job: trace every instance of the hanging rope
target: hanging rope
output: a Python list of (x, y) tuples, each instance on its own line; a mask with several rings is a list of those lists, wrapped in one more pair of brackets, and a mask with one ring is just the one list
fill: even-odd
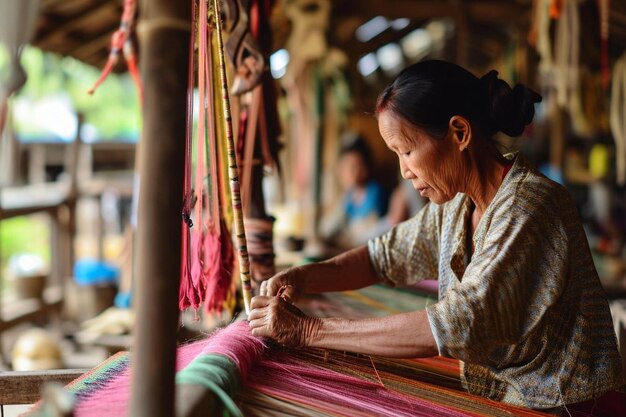
[(614, 65), (611, 95), (610, 112), (610, 127), (616, 144), (617, 168), (617, 181), (620, 186), (626, 184), (626, 119), (623, 114), (626, 114), (626, 54), (624, 54)]
[[(191, 279), (191, 270), (192, 266), (191, 255), (191, 229), (194, 224), (191, 216), (192, 208), (194, 204), (194, 194), (191, 182), (192, 175), (191, 170), (192, 160), (193, 111), (194, 79), (195, 31), (192, 29), (189, 50), (189, 66), (187, 94), (187, 123), (185, 135), (185, 167), (183, 193), (182, 225), (181, 260), (181, 278), (179, 290), (179, 308), (181, 311), (191, 306), (197, 309), (199, 305), (200, 301)], [(192, 4), (192, 27), (195, 28), (197, 17), (197, 10), (195, 0)]]
[(229, 181), (231, 193), (231, 201), (234, 212), (234, 225), (235, 235), (237, 242), (237, 249), (242, 287), (242, 291), (246, 313), (249, 314), (250, 308), (251, 291), (250, 270), (245, 231), (244, 227), (240, 191), (239, 174), (236, 160), (231, 116), (224, 53), (224, 43), (223, 45), (219, 0), (213, 0), (214, 14), (215, 18), (220, 74), (219, 72), (220, 80), (222, 85), (223, 113), (225, 125), (228, 154), (228, 167)]
[[(123, 10), (122, 16), (119, 28), (115, 31), (111, 37), (111, 49), (106, 63), (99, 77), (92, 87), (87, 93), (94, 94), (95, 90), (103, 83), (119, 61), (120, 52), (122, 52), (127, 63), (129, 71), (137, 87), (141, 103), (143, 103), (143, 88), (137, 63), (137, 58), (131, 36), (131, 32), (135, 17), (136, 11), (136, 0), (125, 0)], [(185, 22), (185, 29), (187, 26), (187, 22)]]
[(610, 8), (610, 0), (597, 0), (600, 31), (600, 43), (601, 65), (602, 82), (603, 88), (608, 89), (610, 81), (609, 54), (608, 50), (609, 28), (610, 24), (609, 20)]

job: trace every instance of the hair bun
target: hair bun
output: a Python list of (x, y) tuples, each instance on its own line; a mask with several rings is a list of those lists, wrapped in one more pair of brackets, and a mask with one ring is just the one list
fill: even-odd
[(480, 79), (481, 84), (483, 85), (486, 93), (488, 115), (485, 124), (486, 134), (490, 135), (500, 131), (510, 136), (514, 137), (520, 135), (523, 131), (524, 127), (532, 121), (535, 113), (534, 104), (541, 101), (541, 95), (521, 84), (518, 84), (512, 89), (506, 81), (498, 78), (498, 72), (495, 70), (491, 70)]

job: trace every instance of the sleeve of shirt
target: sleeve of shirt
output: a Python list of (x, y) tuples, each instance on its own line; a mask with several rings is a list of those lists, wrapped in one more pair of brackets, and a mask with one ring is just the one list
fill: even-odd
[(415, 216), (391, 229), (388, 233), (368, 241), (368, 251), (372, 263), (382, 281), (392, 286), (413, 284), (425, 279), (437, 279), (438, 271), (439, 233), (441, 226), (441, 207), (433, 204), (429, 204)]
[[(525, 335), (542, 325), (542, 316), (558, 299), (563, 290), (567, 273), (567, 241), (564, 229), (557, 212), (543, 208), (515, 207), (510, 205), (494, 215), (480, 252), (475, 253), (462, 278), (461, 282), (447, 291), (443, 299), (427, 308), (429, 321), (441, 354), (468, 362), (488, 364), (493, 352), (498, 352), (497, 357), (507, 357), (512, 363), (519, 359), (519, 352), (502, 353), (524, 339)], [(501, 361), (496, 366), (507, 365)]]

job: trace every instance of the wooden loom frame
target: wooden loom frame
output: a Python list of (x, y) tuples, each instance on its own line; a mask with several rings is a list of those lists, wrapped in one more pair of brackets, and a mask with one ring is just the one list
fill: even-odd
[(139, 152), (139, 174), (141, 181), (139, 200), (137, 237), (136, 324), (133, 335), (133, 361), (131, 395), (129, 414), (138, 417), (162, 417), (174, 415), (176, 336), (178, 325), (178, 291), (181, 266), (181, 216), (184, 174), (185, 147), (184, 134), (187, 122), (188, 55), (191, 29), (191, 2), (187, 0), (142, 0), (140, 4), (141, 14), (138, 29), (139, 42), (142, 46), (140, 65), (145, 91), (142, 138), (144, 143)]

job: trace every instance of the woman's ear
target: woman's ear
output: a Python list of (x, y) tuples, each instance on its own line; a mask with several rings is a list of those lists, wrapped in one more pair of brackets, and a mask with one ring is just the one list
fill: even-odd
[(472, 139), (472, 130), (471, 125), (467, 119), (463, 116), (455, 115), (450, 118), (449, 125), (449, 132), (453, 140), (458, 147), (460, 151), (462, 151), (469, 147)]

